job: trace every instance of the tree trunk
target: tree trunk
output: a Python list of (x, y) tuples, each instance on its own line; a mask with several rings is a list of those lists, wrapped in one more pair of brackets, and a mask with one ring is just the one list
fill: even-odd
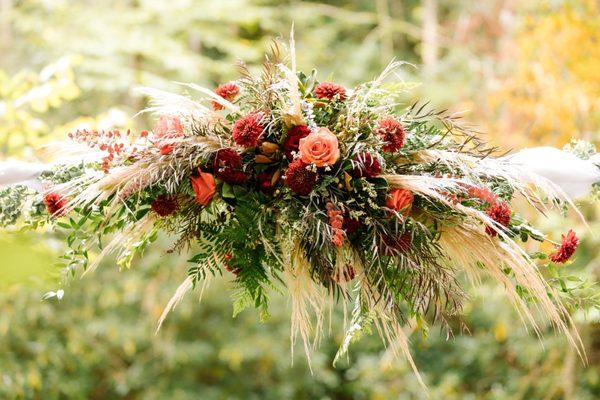
[(422, 61), (425, 73), (430, 74), (436, 66), (438, 58), (438, 41), (437, 0), (423, 0), (423, 14), (422, 37)]

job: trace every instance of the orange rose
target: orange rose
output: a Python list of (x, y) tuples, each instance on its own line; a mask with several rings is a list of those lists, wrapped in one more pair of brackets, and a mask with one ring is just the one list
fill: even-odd
[(205, 206), (210, 202), (214, 195), (216, 190), (216, 185), (215, 180), (212, 174), (199, 171), (199, 176), (194, 176), (190, 177), (191, 184), (193, 189), (196, 196), (196, 202), (201, 205)]
[(408, 216), (411, 209), (414, 198), (414, 195), (409, 190), (403, 189), (392, 189), (388, 194), (385, 206), (405, 216), (404, 217)]
[(316, 132), (314, 132), (299, 140), (299, 147), (300, 159), (307, 164), (314, 164), (318, 167), (333, 165), (340, 157), (340, 152), (337, 137), (327, 128), (322, 127)]

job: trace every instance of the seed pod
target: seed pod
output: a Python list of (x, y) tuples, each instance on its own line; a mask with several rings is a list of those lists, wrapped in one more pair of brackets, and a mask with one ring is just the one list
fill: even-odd
[(271, 179), (271, 185), (274, 186), (279, 180), (281, 176), (281, 170), (277, 169), (279, 170), (276, 170)]
[(263, 142), (260, 148), (262, 154), (269, 156), (273, 154), (278, 150), (279, 150), (279, 146), (275, 143), (269, 142)]
[(255, 162), (259, 164), (265, 164), (272, 163), (273, 161), (272, 159), (264, 155), (260, 154), (259, 154), (255, 156)]

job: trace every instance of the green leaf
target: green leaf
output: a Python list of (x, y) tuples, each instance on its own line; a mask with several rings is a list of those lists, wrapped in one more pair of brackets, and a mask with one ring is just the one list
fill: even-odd
[(222, 197), (228, 199), (235, 199), (236, 196), (235, 195), (233, 191), (233, 189), (231, 185), (227, 183), (223, 183), (222, 190)]

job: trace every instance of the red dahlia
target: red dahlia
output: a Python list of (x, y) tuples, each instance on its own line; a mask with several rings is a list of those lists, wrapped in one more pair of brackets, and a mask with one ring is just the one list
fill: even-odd
[(66, 213), (67, 199), (61, 195), (55, 192), (49, 192), (44, 194), (43, 201), (49, 214), (54, 217), (58, 217), (62, 216)]
[[(511, 217), (511, 210), (506, 202), (497, 202), (487, 209), (487, 215), (498, 224), (504, 227), (508, 227)], [(486, 226), (486, 233), (494, 238), (497, 234), (497, 230), (490, 226)]]
[(571, 228), (566, 235), (562, 235), (562, 241), (561, 245), (557, 248), (556, 252), (550, 256), (551, 261), (557, 263), (563, 263), (567, 261), (575, 252), (577, 248), (579, 243), (579, 239)]
[(402, 148), (404, 144), (405, 136), (405, 132), (400, 122), (390, 116), (379, 121), (378, 127), (376, 128), (375, 132), (381, 136), (386, 143), (382, 148), (384, 152), (394, 152)]
[(353, 171), (353, 175), (358, 178), (363, 177), (371, 178), (375, 177), (381, 173), (381, 166), (378, 160), (371, 155), (370, 153), (366, 152), (362, 152), (354, 157), (355, 164)]
[(298, 152), (300, 139), (301, 139), (309, 135), (311, 131), (309, 127), (305, 125), (298, 125), (289, 129), (287, 135), (286, 139), (283, 145), (284, 149), (284, 153), (290, 162), (293, 160), (293, 156), (292, 152)]
[(346, 100), (346, 90), (343, 86), (330, 82), (322, 82), (316, 86), (315, 91), (317, 98), (323, 99), (327, 99), (332, 100), (337, 97), (340, 101)]
[(163, 195), (159, 195), (151, 204), (151, 209), (157, 214), (162, 217), (170, 215), (174, 213), (178, 210), (178, 203), (176, 197)]
[(264, 127), (261, 122), (262, 118), (262, 114), (255, 112), (249, 114), (235, 122), (232, 134), (234, 141), (239, 145), (245, 147), (255, 147), (257, 144), (264, 130)]
[[(215, 93), (220, 96), (226, 100), (230, 101), (234, 100), (239, 93), (240, 89), (236, 84), (232, 83), (227, 83), (218, 86), (215, 90)], [(212, 104), (214, 110), (222, 110), (224, 107), (218, 102), (214, 101)]]
[(223, 181), (232, 184), (241, 184), (245, 182), (246, 178), (245, 173), (241, 170), (242, 164), (242, 157), (234, 150), (230, 148), (226, 148), (217, 150), (213, 163), (214, 174)]
[(318, 177), (317, 173), (307, 169), (308, 164), (304, 163), (300, 159), (296, 159), (289, 165), (285, 175), (287, 185), (289, 186), (292, 191), (300, 195), (308, 195), (314, 187), (317, 181)]

